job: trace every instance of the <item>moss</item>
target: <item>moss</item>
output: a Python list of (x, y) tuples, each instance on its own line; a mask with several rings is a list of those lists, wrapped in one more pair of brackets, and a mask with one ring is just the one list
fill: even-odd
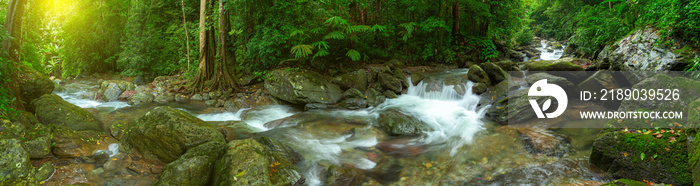
[(627, 179), (619, 179), (605, 184), (601, 186), (646, 186), (648, 185), (644, 183), (639, 181)]
[[(591, 162), (606, 171), (611, 173), (614, 177), (618, 177), (667, 183), (686, 185), (692, 183), (691, 175), (689, 169), (687, 143), (687, 136), (686, 132), (672, 134), (668, 132), (663, 133), (662, 137), (658, 138), (652, 135), (657, 131), (652, 131), (651, 134), (646, 134), (622, 132), (611, 132), (603, 134), (595, 141), (591, 157)], [(674, 137), (676, 141), (670, 142), (670, 137)], [(644, 159), (641, 158), (642, 154), (646, 155)]]

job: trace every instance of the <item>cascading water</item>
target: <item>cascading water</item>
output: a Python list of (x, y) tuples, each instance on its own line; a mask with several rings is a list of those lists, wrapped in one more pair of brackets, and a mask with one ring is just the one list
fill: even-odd
[(562, 57), (565, 46), (563, 44), (561, 49), (552, 49), (548, 50), (548, 46), (545, 40), (542, 40), (541, 43), (541, 47), (539, 47), (536, 49), (541, 51), (540, 60), (553, 60), (558, 59)]

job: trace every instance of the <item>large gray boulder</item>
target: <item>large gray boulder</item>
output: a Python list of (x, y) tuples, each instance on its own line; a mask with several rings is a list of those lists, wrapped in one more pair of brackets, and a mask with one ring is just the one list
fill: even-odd
[(420, 135), (427, 131), (431, 129), (428, 125), (417, 119), (402, 113), (395, 111), (390, 110), (388, 111), (384, 111), (379, 113), (378, 124), (379, 122), (379, 128), (388, 134), (394, 136), (411, 136)]
[(697, 56), (689, 47), (684, 47), (680, 49), (670, 49), (656, 43), (662, 40), (659, 30), (650, 27), (639, 29), (612, 45), (606, 46), (598, 56), (597, 61), (610, 63), (611, 68), (618, 70), (629, 71), (652, 71), (683, 70), (690, 60)]
[(213, 181), (214, 185), (291, 185), (297, 182), (301, 177), (301, 172), (295, 165), (292, 159), (289, 158), (287, 153), (290, 149), (284, 147), (264, 137), (259, 142), (253, 139), (235, 140), (229, 142), (227, 146), (226, 151), (222, 156), (221, 159), (216, 162), (214, 174), (215, 176)]
[(212, 141), (224, 141), (222, 134), (217, 131), (215, 127), (183, 111), (165, 106), (161, 106), (153, 109), (137, 120), (123, 137), (123, 141), (130, 145), (143, 154), (146, 159), (157, 159), (167, 163), (174, 161), (190, 149), (204, 143)]
[(163, 171), (159, 179), (154, 185), (190, 185), (194, 186), (199, 185), (211, 185), (212, 181), (211, 176), (214, 171), (215, 162), (219, 159), (227, 147), (225, 143), (220, 141), (211, 141), (190, 149), (186, 153), (176, 160), (164, 166)]
[[(19, 81), (20, 97), (23, 102), (30, 103), (32, 100), (40, 98), (43, 95), (52, 93), (55, 87), (54, 83), (49, 78), (35, 70), (24, 65), (20, 65), (20, 73), (18, 73), (19, 77)], [(28, 111), (33, 112), (34, 110), (33, 105), (25, 105)]]
[(297, 72), (278, 69), (270, 72), (269, 78), (266, 78), (264, 85), (273, 97), (295, 104), (318, 103), (333, 104), (339, 102), (342, 95), (342, 92), (339, 86), (328, 82), (329, 78), (323, 76), (314, 71)]

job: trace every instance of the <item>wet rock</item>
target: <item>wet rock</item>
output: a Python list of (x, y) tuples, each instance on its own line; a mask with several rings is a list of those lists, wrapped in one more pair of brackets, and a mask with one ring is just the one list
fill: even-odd
[(227, 146), (223, 141), (211, 141), (190, 149), (178, 159), (164, 166), (163, 171), (158, 181), (153, 184), (156, 185), (211, 185), (212, 181), (211, 176), (214, 171), (215, 163), (225, 151)]
[[(623, 38), (616, 43), (605, 47), (598, 56), (597, 61), (609, 61), (612, 68), (618, 67), (624, 71), (659, 71), (674, 70), (678, 71), (682, 70), (688, 65), (690, 60), (698, 55), (688, 47), (684, 47), (680, 49), (672, 50), (656, 43), (662, 39), (659, 30), (649, 27), (641, 28)], [(670, 43), (676, 43), (671, 39)]]
[[(621, 102), (618, 111), (637, 111), (641, 110), (648, 111), (682, 111), (688, 108), (686, 107), (698, 98), (695, 96), (684, 96), (687, 95), (700, 95), (700, 82), (683, 77), (671, 77), (663, 74), (659, 74), (653, 77), (648, 78), (634, 85), (631, 89), (644, 90), (656, 89), (661, 88), (669, 90), (678, 89), (678, 99), (673, 101), (665, 100), (649, 100), (645, 101), (631, 100), (625, 100)], [(619, 120), (613, 119), (608, 121), (607, 125), (612, 125), (616, 127), (643, 128), (647, 128), (651, 126), (649, 122), (648, 124), (644, 119), (629, 119)], [(649, 120), (660, 125), (653, 125), (664, 127), (674, 123), (684, 124), (689, 126), (697, 124), (693, 123), (687, 122), (688, 117), (682, 117), (684, 118), (669, 119)], [(661, 92), (665, 95), (664, 98), (673, 96), (673, 92)]]
[(536, 61), (528, 63), (525, 66), (526, 69), (530, 71), (584, 71), (583, 67), (577, 64), (586, 64), (591, 62), (585, 59), (571, 58), (562, 58), (562, 59), (542, 61)]
[(169, 107), (161, 106), (153, 109), (137, 120), (123, 137), (123, 141), (127, 143), (143, 154), (146, 159), (157, 159), (167, 163), (171, 162), (175, 160), (189, 149), (210, 141), (224, 141), (223, 136), (211, 125), (183, 111)]
[[(522, 90), (510, 96), (498, 101), (487, 111), (486, 116), (499, 123), (504, 124), (513, 124), (523, 122), (535, 117), (535, 115), (529, 102), (528, 90)], [(542, 96), (537, 97), (537, 102), (541, 105), (548, 99), (554, 99), (548, 97)]]
[(217, 101), (218, 100), (209, 100), (205, 101), (205, 103), (207, 106), (212, 107), (216, 105)]
[(341, 89), (346, 90), (353, 88), (361, 91), (365, 91), (367, 89), (368, 83), (368, 76), (366, 70), (362, 69), (346, 74), (333, 78), (332, 83), (339, 85)]
[(225, 139), (226, 142), (231, 142), (229, 141), (235, 140), (246, 139), (252, 137), (255, 132), (249, 125), (242, 121), (235, 121), (232, 123), (226, 123), (225, 126), (217, 128), (218, 131), (222, 134)]
[(189, 99), (199, 101), (205, 100), (202, 95), (203, 94), (195, 94)]
[(343, 97), (344, 99), (357, 98), (363, 98), (365, 97), (363, 93), (359, 90), (354, 88), (351, 88), (347, 90), (343, 93)]
[(362, 171), (355, 169), (345, 167), (341, 167), (333, 165), (331, 165), (328, 169), (326, 176), (327, 177), (326, 181), (326, 185), (360, 185), (364, 181), (365, 177)]
[(417, 119), (405, 114), (401, 113), (397, 111), (384, 111), (379, 113), (379, 119), (378, 117), (379, 126), (383, 131), (390, 135), (395, 136), (405, 136), (420, 135), (424, 132), (429, 130), (431, 128), (429, 126)]
[(231, 141), (227, 144), (226, 151), (216, 163), (214, 171), (215, 176), (213, 181), (214, 185), (231, 185), (235, 184), (248, 185), (291, 185), (301, 179), (300, 172), (293, 162), (282, 154), (284, 150), (270, 147), (253, 139), (246, 139), (244, 140), (237, 140)]
[(352, 98), (350, 99), (346, 99), (342, 101), (341, 105), (346, 108), (354, 110), (363, 108), (367, 107), (368, 101), (364, 99), (358, 98)]
[(523, 136), (523, 141), (525, 142), (526, 146), (533, 150), (536, 153), (544, 154), (552, 156), (560, 156), (564, 155), (568, 151), (565, 147), (565, 141), (557, 134), (552, 131), (539, 127), (525, 127), (523, 128), (517, 128), (518, 133)]
[(17, 111), (17, 115), (12, 118), (11, 117), (12, 122), (18, 122), (25, 126), (26, 128), (30, 128), (34, 126), (35, 125), (40, 123), (34, 114), (29, 112), (23, 111)]
[(366, 93), (365, 95), (367, 96), (368, 105), (371, 106), (375, 107), (382, 103), (386, 100), (386, 97), (380, 92), (374, 89), (370, 88)]
[(228, 111), (235, 112), (239, 110), (240, 109), (250, 107), (245, 101), (244, 99), (240, 98), (236, 98), (232, 100), (227, 100), (223, 103), (223, 107)]
[(483, 83), (478, 83), (474, 84), (471, 88), (472, 88), (472, 93), (477, 94), (477, 95), (486, 92), (487, 88), (487, 85)]
[(397, 59), (393, 59), (391, 60), (390, 60), (384, 63), (384, 65), (389, 66), (400, 68), (405, 66), (403, 62)]
[(416, 72), (418, 73), (415, 73), (410, 76), (411, 80), (411, 83), (415, 86), (417, 85), (426, 77), (424, 73)]
[[(531, 85), (538, 81), (543, 79), (547, 79), (547, 83), (550, 84), (555, 84), (560, 86), (564, 89), (573, 88), (574, 84), (566, 79), (567, 78), (552, 75), (547, 73), (541, 72), (542, 73), (537, 73), (530, 75), (528, 75), (525, 79), (526, 82), (530, 85)], [(584, 90), (600, 90), (598, 89), (581, 89)]]
[(238, 85), (243, 86), (247, 86), (252, 84), (258, 81), (255, 81), (256, 77), (252, 75), (248, 74), (244, 74), (241, 78), (238, 79)]
[(41, 124), (38, 124), (36, 127), (32, 128), (26, 133), (24, 135), (24, 140), (22, 140), (22, 147), (27, 151), (29, 158), (43, 158), (49, 156), (51, 152), (51, 129)]
[(101, 130), (102, 122), (85, 110), (79, 107), (65, 101), (62, 98), (55, 94), (47, 94), (31, 102), (36, 109), (36, 115), (40, 122), (46, 125), (54, 124), (56, 125), (65, 126), (72, 130), (94, 130), (99, 131)]
[(154, 100), (156, 103), (160, 103), (161, 104), (173, 102), (175, 100), (174, 98), (175, 94), (171, 92), (166, 92), (157, 96)]
[(304, 111), (315, 110), (319, 110), (323, 109), (334, 108), (334, 107), (335, 106), (326, 104), (320, 103), (309, 103), (304, 106)]
[(581, 90), (591, 90), (612, 89), (619, 88), (629, 86), (626, 80), (613, 77), (613, 72), (607, 71), (598, 71), (578, 85)]
[(496, 84), (510, 77), (507, 72), (506, 72), (500, 67), (493, 63), (487, 62), (488, 63), (483, 63), (478, 65), (488, 74), (488, 76), (491, 81), (491, 83)]
[(127, 168), (132, 162), (132, 160), (130, 156), (126, 154), (122, 153), (120, 153), (111, 157), (107, 156), (106, 161), (103, 166), (104, 171), (108, 173), (120, 171)]
[[(56, 84), (46, 76), (31, 68), (27, 67), (23, 65), (20, 65), (20, 73), (18, 73), (19, 77), (19, 85), (20, 97), (23, 102), (30, 103), (32, 100), (40, 98), (43, 95), (52, 93), (55, 87), (54, 84)], [(34, 107), (30, 104), (25, 104), (27, 111), (34, 112)]]
[(490, 80), (488, 75), (482, 68), (477, 65), (473, 65), (469, 67), (469, 70), (467, 74), (469, 80), (470, 80), (476, 83), (483, 83), (487, 85), (491, 85), (491, 80)]
[(127, 101), (136, 94), (137, 94), (137, 92), (133, 90), (129, 90), (127, 91), (121, 92), (123, 93), (119, 95), (118, 100), (121, 101)]
[(28, 155), (26, 151), (22, 148), (19, 140), (15, 139), (0, 139), (0, 154), (3, 154), (0, 157), (0, 182), (4, 185), (6, 181), (25, 178), (31, 176), (33, 168)]
[(391, 99), (399, 97), (392, 91), (387, 90), (387, 91), (384, 92), (385, 97)]
[(25, 133), (27, 129), (24, 125), (18, 122), (12, 122), (9, 120), (2, 120), (0, 124), (0, 131), (4, 133), (0, 134), (0, 138), (18, 138), (25, 134)]
[(311, 71), (303, 72), (296, 72), (281, 70), (275, 70), (270, 72), (270, 78), (266, 78), (265, 83), (265, 87), (273, 97), (295, 104), (318, 103), (323, 103), (332, 104), (340, 101), (342, 94), (340, 87), (327, 81), (328, 78), (324, 77), (316, 72)]
[(129, 99), (127, 102), (127, 104), (134, 106), (138, 106), (153, 102), (154, 100), (154, 96), (149, 92), (138, 92), (138, 93), (130, 98)]
[(118, 84), (114, 83), (110, 83), (107, 87), (103, 87), (101, 91), (102, 97), (103, 100), (109, 102), (113, 101), (117, 101), (119, 97), (123, 91), (120, 89)]
[(378, 75), (378, 80), (379, 82), (382, 86), (383, 87), (394, 92), (399, 93), (401, 92), (403, 87), (402, 84), (401, 80), (395, 77), (390, 74), (386, 73), (381, 73), (379, 74)]
[(118, 141), (106, 133), (88, 130), (84, 131), (76, 131), (58, 128), (54, 130), (54, 136), (52, 140), (55, 144), (52, 150), (53, 154), (60, 157), (79, 157), (92, 156), (99, 150), (109, 150), (109, 144), (118, 143)]
[(379, 158), (376, 166), (372, 169), (370, 174), (367, 174), (373, 178), (377, 181), (382, 184), (389, 184), (399, 180), (402, 170), (404, 169), (399, 160), (391, 156), (383, 156)]
[(187, 96), (180, 94), (175, 94), (174, 99), (177, 102), (184, 102), (188, 100)]
[[(664, 183), (676, 185), (691, 185), (693, 182), (691, 175), (691, 167), (689, 163), (687, 136), (685, 132), (679, 134), (680, 136), (666, 134), (660, 138), (650, 135), (631, 132), (609, 132), (599, 135), (593, 145), (590, 158), (590, 162), (598, 167), (614, 178), (623, 178), (637, 180), (646, 180), (657, 183)], [(672, 135), (676, 140), (671, 143), (669, 139)]]
[(35, 175), (35, 179), (38, 181), (44, 181), (49, 179), (55, 171), (55, 169), (54, 165), (50, 162), (45, 162), (47, 163), (43, 163), (38, 169), (36, 174)]

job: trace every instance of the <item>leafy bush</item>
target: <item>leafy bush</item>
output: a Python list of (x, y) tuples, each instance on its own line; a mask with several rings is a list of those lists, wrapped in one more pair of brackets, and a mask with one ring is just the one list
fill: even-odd
[(529, 26), (524, 26), (522, 30), (516, 34), (516, 42), (522, 45), (530, 45), (534, 37), (534, 35), (532, 31)]

